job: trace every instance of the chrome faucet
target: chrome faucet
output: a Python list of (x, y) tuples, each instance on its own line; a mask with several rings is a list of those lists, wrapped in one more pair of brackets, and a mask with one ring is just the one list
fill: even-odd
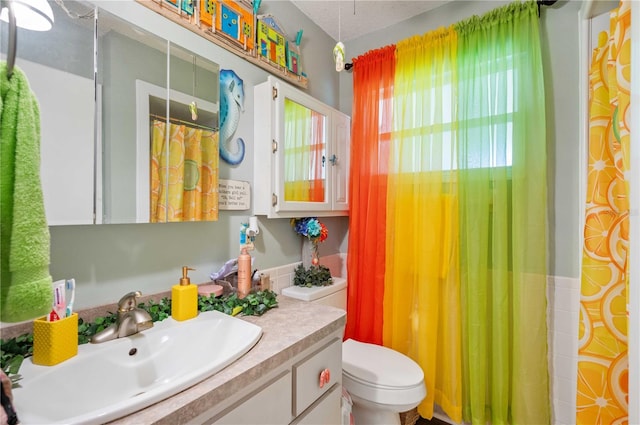
[(122, 297), (118, 303), (118, 309), (116, 322), (98, 333), (92, 336), (91, 343), (102, 343), (114, 339), (131, 335), (153, 327), (153, 322), (151, 317), (147, 311), (137, 307), (137, 298), (142, 295), (140, 291), (135, 291), (127, 294)]

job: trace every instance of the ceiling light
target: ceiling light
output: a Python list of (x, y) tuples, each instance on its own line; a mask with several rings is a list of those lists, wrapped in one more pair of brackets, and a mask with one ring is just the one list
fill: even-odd
[(21, 28), (37, 31), (47, 31), (52, 28), (54, 20), (52, 9), (46, 0), (6, 0), (2, 2), (3, 7), (0, 15), (0, 19), (5, 22), (8, 22), (8, 9), (5, 7), (8, 2), (13, 9), (16, 20), (16, 25)]

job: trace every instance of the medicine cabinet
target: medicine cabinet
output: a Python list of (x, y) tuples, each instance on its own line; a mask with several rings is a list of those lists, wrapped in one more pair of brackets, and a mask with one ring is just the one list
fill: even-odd
[[(53, 28), (47, 32), (21, 31), (18, 36), (16, 64), (26, 75), (39, 103), (41, 124), (41, 177), (48, 225), (60, 225), (215, 220), (217, 216), (218, 133), (219, 97), (219, 64), (167, 40), (171, 27), (177, 25), (134, 2), (108, 2), (66, 1), (51, 3), (55, 21)], [(200, 145), (211, 145), (212, 158), (206, 169), (186, 155), (180, 161), (185, 200), (194, 190), (204, 194), (204, 183), (210, 187), (213, 200), (203, 195), (193, 203), (209, 205), (214, 214), (186, 219), (172, 219), (169, 212), (174, 195), (168, 183), (157, 186), (163, 175), (175, 177), (170, 147), (175, 145), (173, 137), (157, 138), (157, 144), (165, 152), (157, 179), (153, 178), (154, 142), (162, 124), (170, 135), (184, 133), (181, 150), (190, 150), (191, 130), (201, 134)], [(168, 198), (166, 213), (151, 214), (154, 192), (154, 183), (159, 199)], [(197, 34), (187, 34), (188, 40), (197, 41)]]
[[(70, 9), (70, 15), (50, 1), (54, 15), (54, 25), (50, 31), (43, 32), (18, 29), (15, 65), (26, 75), (29, 85), (39, 104), (41, 137), (40, 144), (41, 179), (47, 220), (51, 224), (92, 224), (94, 220), (95, 191), (94, 186), (95, 159), (101, 150), (96, 149), (94, 119), (96, 112), (94, 77), (94, 24), (95, 6), (88, 3), (65, 3)], [(0, 21), (2, 35), (7, 34), (7, 24)], [(1, 42), (3, 50), (7, 43)]]
[(348, 177), (350, 157), (350, 118), (342, 113), (290, 85), (270, 76), (267, 81), (254, 87), (254, 213), (272, 218), (311, 216), (335, 216), (348, 214)]
[(103, 223), (154, 223), (217, 220), (219, 77), (219, 65), (168, 40), (160, 34), (146, 30), (99, 8), (97, 23), (97, 81), (102, 100), (97, 102), (99, 110), (97, 120), (102, 138), (102, 184), (97, 181), (97, 189), (103, 192), (103, 208), (97, 207), (97, 214)]

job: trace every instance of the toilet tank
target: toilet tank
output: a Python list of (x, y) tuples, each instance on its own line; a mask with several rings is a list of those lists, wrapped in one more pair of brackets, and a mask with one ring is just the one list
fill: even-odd
[(347, 281), (345, 278), (337, 277), (332, 277), (333, 284), (327, 286), (311, 287), (290, 286), (281, 290), (282, 295), (296, 299), (340, 308), (346, 311)]

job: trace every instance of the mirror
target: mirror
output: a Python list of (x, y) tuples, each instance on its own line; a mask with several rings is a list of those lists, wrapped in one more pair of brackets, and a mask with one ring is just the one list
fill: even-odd
[[(16, 65), (24, 72), (39, 103), (41, 140), (41, 177), (45, 207), (48, 222), (55, 225), (78, 224), (90, 224), (94, 222), (94, 156), (96, 152), (94, 137), (94, 117), (95, 113), (93, 57), (94, 49), (94, 7), (88, 4), (73, 4), (74, 18), (52, 2), (55, 23), (51, 31), (41, 32), (18, 29)], [(2, 21), (2, 35), (7, 34), (8, 25)], [(6, 59), (6, 42), (2, 42), (3, 58)]]
[(326, 202), (326, 162), (328, 117), (285, 96), (284, 103), (284, 195), (286, 202), (313, 202), (322, 203)]
[(102, 87), (103, 183), (103, 222), (108, 223), (199, 221), (213, 221), (218, 219), (218, 157), (219, 65), (132, 25), (109, 13), (100, 10), (98, 21), (98, 87)]
[[(219, 68), (217, 64), (138, 27), (89, 3), (68, 1), (51, 3), (55, 20), (53, 30), (46, 32), (18, 31), (17, 64), (25, 73), (39, 102), (41, 121), (41, 176), (48, 223), (54, 225), (217, 220), (218, 165)], [(169, 130), (155, 145), (160, 151), (154, 156), (154, 131), (162, 122)], [(166, 212), (151, 214), (153, 199), (159, 200)], [(193, 119), (190, 108), (192, 104), (197, 108), (197, 118)], [(172, 145), (184, 153), (178, 158)], [(154, 172), (153, 161), (161, 161)], [(8, 30), (3, 22), (3, 35)], [(182, 188), (176, 193), (177, 182)], [(182, 166), (176, 169), (174, 162)]]
[(97, 221), (104, 223), (127, 223), (136, 222), (136, 214), (137, 132), (137, 124), (138, 118), (136, 108), (136, 81), (140, 79), (159, 86), (166, 99), (168, 42), (99, 9), (97, 24), (97, 67), (96, 78), (98, 113), (98, 136), (102, 143), (102, 156), (96, 163), (103, 168), (97, 183), (97, 192), (102, 202), (97, 203)]

